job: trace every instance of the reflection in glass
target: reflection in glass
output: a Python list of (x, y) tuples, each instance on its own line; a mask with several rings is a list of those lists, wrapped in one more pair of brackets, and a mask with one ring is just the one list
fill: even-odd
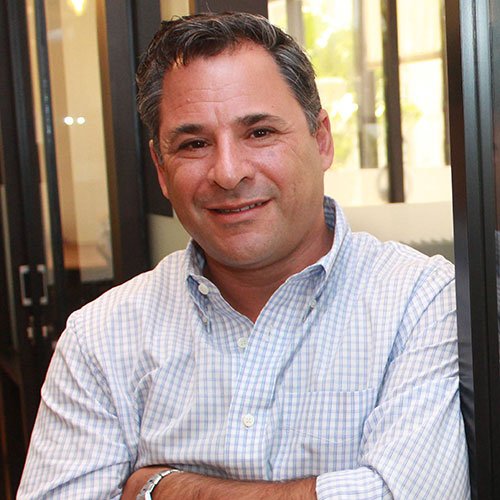
[[(45, 6), (54, 134), (61, 222), (63, 237), (64, 265), (68, 273), (72, 273), (83, 283), (108, 280), (112, 278), (111, 245), (101, 93), (97, 37), (96, 0), (76, 3), (63, 0), (45, 0)], [(44, 165), (42, 115), (39, 108), (36, 114), (37, 138), (40, 153), (42, 190), (48, 268), (51, 268), (50, 222), (47, 212), (46, 165)], [(33, 72), (36, 76), (36, 41), (34, 23), (34, 1), (30, 0), (28, 4)], [(40, 103), (40, 89), (34, 84), (34, 103)]]

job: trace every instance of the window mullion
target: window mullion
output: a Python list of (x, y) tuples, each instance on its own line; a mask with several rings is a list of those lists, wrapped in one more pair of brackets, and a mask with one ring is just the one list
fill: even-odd
[(399, 77), (399, 57), (398, 42), (397, 9), (396, 0), (381, 0), (383, 52), (384, 80), (385, 105), (386, 109), (387, 144), (387, 154), (389, 174), (389, 202), (405, 202), (403, 167), (401, 112)]

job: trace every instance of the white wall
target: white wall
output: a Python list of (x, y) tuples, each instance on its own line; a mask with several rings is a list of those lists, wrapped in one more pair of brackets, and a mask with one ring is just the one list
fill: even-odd
[(150, 255), (152, 265), (156, 265), (163, 257), (177, 250), (184, 249), (189, 239), (189, 234), (185, 231), (176, 217), (169, 217), (153, 214), (149, 214), (148, 218), (149, 230)]

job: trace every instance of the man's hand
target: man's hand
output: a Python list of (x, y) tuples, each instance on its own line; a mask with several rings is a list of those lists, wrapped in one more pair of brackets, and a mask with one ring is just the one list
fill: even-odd
[[(240, 481), (215, 478), (187, 472), (181, 474), (177, 473), (171, 474), (162, 479), (154, 491), (153, 496), (155, 500), (208, 500), (261, 500), (268, 499), (279, 500), (316, 500), (316, 478), (312, 477), (303, 479), (283, 482), (249, 481)], [(137, 470), (128, 479), (123, 492), (122, 500), (134, 500), (141, 489), (148, 479), (156, 473), (166, 469), (162, 466), (154, 466)]]

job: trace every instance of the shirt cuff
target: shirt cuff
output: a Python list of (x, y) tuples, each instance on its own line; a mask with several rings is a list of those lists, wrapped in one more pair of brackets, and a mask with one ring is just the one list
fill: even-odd
[(362, 499), (367, 500), (393, 499), (391, 492), (381, 477), (374, 471), (367, 467), (361, 467), (356, 469), (340, 471), (322, 474), (316, 478), (316, 492), (318, 500)]

